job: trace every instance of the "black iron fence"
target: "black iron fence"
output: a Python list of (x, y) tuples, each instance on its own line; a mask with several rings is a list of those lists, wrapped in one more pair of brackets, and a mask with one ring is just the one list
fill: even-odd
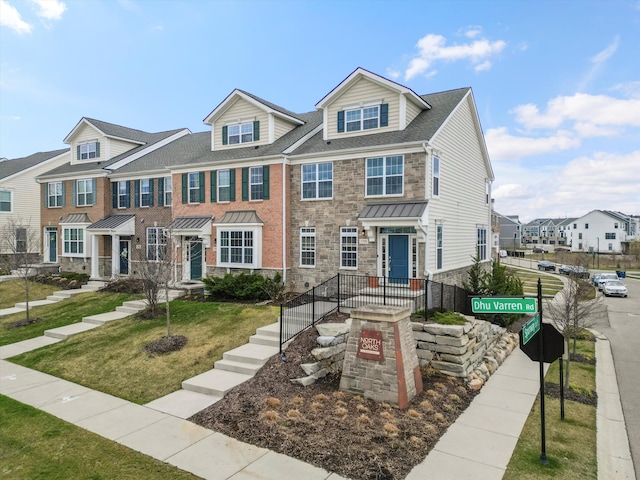
[(468, 292), (460, 287), (422, 279), (376, 277), (339, 274), (286, 303), (280, 306), (280, 352), (284, 344), (303, 331), (319, 322), (331, 313), (343, 311), (348, 312), (352, 309), (371, 304), (407, 307), (415, 314), (423, 316), (426, 321), (432, 312), (448, 310), (471, 315), (471, 305)]

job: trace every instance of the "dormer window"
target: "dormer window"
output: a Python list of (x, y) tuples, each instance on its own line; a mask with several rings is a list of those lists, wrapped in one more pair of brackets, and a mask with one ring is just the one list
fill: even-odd
[(222, 141), (223, 145), (234, 145), (248, 143), (259, 140), (259, 121), (253, 121), (249, 122), (239, 123), (224, 126), (222, 130)]
[(95, 141), (94, 142), (90, 142), (78, 145), (77, 150), (77, 156), (79, 160), (84, 160), (98, 158), (100, 154), (99, 142)]
[(365, 130), (376, 129), (381, 127), (388, 126), (388, 104), (380, 104), (378, 105), (368, 106), (360, 108), (346, 109), (338, 112), (338, 132), (355, 132)]

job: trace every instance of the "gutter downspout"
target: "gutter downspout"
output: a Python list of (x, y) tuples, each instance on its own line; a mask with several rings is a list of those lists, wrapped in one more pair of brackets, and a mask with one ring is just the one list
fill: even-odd
[(287, 259), (286, 261), (287, 250), (286, 246), (287, 242), (287, 229), (286, 212), (287, 214), (286, 205), (287, 199), (286, 176), (286, 171), (287, 157), (283, 155), (282, 162), (282, 271), (283, 269), (282, 277), (283, 283), (286, 287), (287, 281)]

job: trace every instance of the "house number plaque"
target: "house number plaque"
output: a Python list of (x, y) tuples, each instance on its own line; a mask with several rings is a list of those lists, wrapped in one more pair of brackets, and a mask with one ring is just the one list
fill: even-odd
[(358, 345), (358, 349), (356, 355), (357, 357), (376, 361), (383, 361), (384, 359), (382, 341), (382, 332), (380, 331), (366, 330), (362, 329)]

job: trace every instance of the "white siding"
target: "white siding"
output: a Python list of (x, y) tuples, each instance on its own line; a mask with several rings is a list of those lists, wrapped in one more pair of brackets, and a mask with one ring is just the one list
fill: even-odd
[[(268, 144), (269, 140), (268, 135), (268, 119), (269, 115), (265, 111), (242, 99), (237, 99), (215, 122), (213, 126), (214, 130), (212, 150), (217, 150), (238, 148), (250, 145), (263, 145)], [(260, 121), (260, 140), (250, 144), (222, 145), (222, 129), (225, 125), (242, 121), (256, 121)]]
[(43, 201), (41, 194), (41, 185), (35, 181), (35, 177), (47, 172), (52, 169), (69, 162), (71, 157), (70, 152), (60, 156), (53, 161), (44, 162), (36, 167), (22, 172), (18, 175), (13, 176), (6, 180), (0, 182), (0, 190), (12, 191), (12, 213), (0, 213), (0, 231), (5, 227), (12, 222), (28, 225), (33, 235), (39, 242), (42, 234), (40, 211)]
[[(275, 132), (274, 141), (278, 139), (293, 129), (297, 125), (295, 125), (280, 118), (275, 117), (274, 128)], [(261, 130), (265, 131), (261, 123)]]
[[(443, 221), (443, 268), (439, 271), (447, 271), (468, 266), (476, 254), (477, 234), (477, 225), (486, 225), (488, 236), (491, 232), (490, 207), (485, 200), (485, 182), (489, 175), (485, 166), (481, 143), (474, 124), (470, 96), (458, 108), (434, 140), (434, 147), (440, 151), (440, 197), (429, 199), (428, 268), (435, 272), (436, 236), (436, 221)], [(428, 168), (429, 176), (429, 192), (431, 187), (431, 164)]]
[[(572, 228), (569, 234), (569, 239), (571, 242), (571, 250), (575, 252), (588, 252), (613, 253), (621, 253), (622, 249), (621, 242), (626, 239), (623, 221), (600, 211), (595, 210), (572, 222)], [(616, 239), (606, 239), (607, 234), (615, 234)], [(619, 228), (614, 228), (617, 222)], [(573, 227), (574, 223), (576, 226), (575, 230)], [(611, 250), (608, 249), (611, 243)]]
[(409, 125), (411, 121), (413, 121), (422, 111), (423, 110), (413, 103), (414, 102), (407, 101), (407, 108), (406, 106), (407, 114), (406, 125)]
[[(139, 144), (132, 143), (114, 139), (105, 139), (104, 145), (105, 146), (101, 145), (101, 158), (110, 159), (115, 157), (134, 148), (136, 148)], [(105, 158), (107, 154), (109, 157)]]
[[(399, 129), (399, 99), (398, 92), (384, 87), (366, 78), (360, 78), (347, 90), (341, 95), (336, 98), (327, 108), (328, 119), (326, 127), (328, 139), (371, 134), (397, 130)], [(337, 113), (347, 107), (353, 107), (363, 103), (373, 102), (378, 101), (389, 104), (388, 117), (388, 126), (376, 129), (345, 133), (337, 133)]]

